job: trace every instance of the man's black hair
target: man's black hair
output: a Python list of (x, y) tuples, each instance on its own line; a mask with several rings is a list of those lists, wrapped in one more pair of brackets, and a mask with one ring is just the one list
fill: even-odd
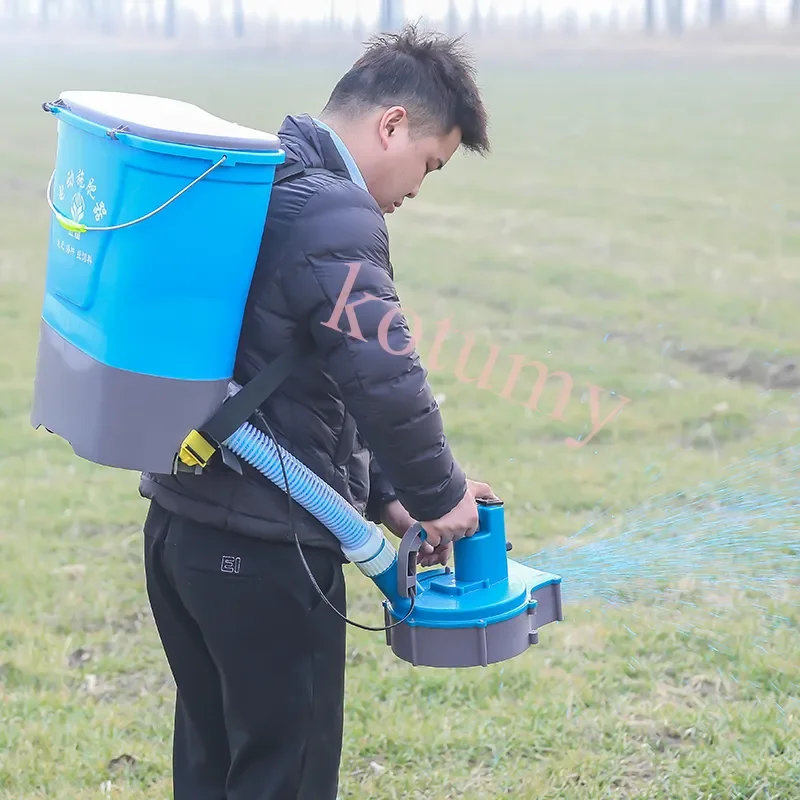
[(462, 49), (462, 37), (450, 38), (437, 34), (420, 34), (415, 25), (407, 25), (400, 33), (379, 35), (372, 38), (363, 54), (337, 83), (323, 112), (350, 117), (358, 116), (378, 108), (401, 104), (408, 113), (410, 126), (414, 135), (447, 135), (457, 126), (461, 129), (461, 147), (483, 154), (489, 151), (487, 116), (475, 79), (475, 71), (471, 59)]

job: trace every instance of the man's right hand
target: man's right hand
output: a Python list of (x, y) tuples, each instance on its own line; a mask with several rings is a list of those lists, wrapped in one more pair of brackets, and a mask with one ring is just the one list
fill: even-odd
[(478, 530), (479, 518), (475, 497), (483, 499), (499, 499), (487, 484), (475, 481), (468, 480), (466, 493), (458, 504), (449, 512), (439, 519), (430, 521), (420, 521), (427, 535), (426, 541), (435, 547), (462, 539), (471, 536)]

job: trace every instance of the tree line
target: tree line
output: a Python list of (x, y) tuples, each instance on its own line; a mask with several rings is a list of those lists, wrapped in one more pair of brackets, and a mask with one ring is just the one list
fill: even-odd
[[(32, 20), (42, 27), (48, 27), (57, 21), (86, 21), (107, 33), (126, 28), (132, 16), (150, 33), (172, 38), (179, 34), (181, 14), (177, 0), (163, 0), (162, 9), (157, 11), (155, 0), (2, 0), (3, 16), (12, 23), (23, 19)], [(656, 35), (661, 28), (659, 20), (663, 18), (665, 30), (677, 36), (687, 28), (686, 0), (642, 0), (642, 29), (649, 35)], [(468, 30), (475, 35), (497, 26), (493, 8), (488, 19), (481, 13), (478, 0), (473, 0), (471, 12), (465, 16), (460, 14), (455, 0), (449, 0), (443, 24), (452, 35)], [(234, 38), (243, 39), (247, 33), (247, 23), (243, 0), (211, 0), (211, 25), (225, 25)], [(405, 18), (403, 0), (371, 0), (377, 4), (379, 29), (391, 32), (401, 26)], [(705, 21), (709, 28), (722, 28), (729, 20), (730, 0), (703, 0)], [(543, 13), (536, 0), (527, 0), (520, 21), (524, 27), (544, 28)], [(800, 0), (785, 0), (787, 25), (800, 27)], [(336, 24), (336, 0), (329, 0), (327, 19), (320, 19), (321, 24)], [(575, 15), (565, 0), (563, 24), (574, 29), (579, 26), (570, 18)], [(756, 12), (756, 18), (766, 19), (766, 0), (760, 0)], [(613, 9), (609, 12), (611, 20), (617, 17)]]

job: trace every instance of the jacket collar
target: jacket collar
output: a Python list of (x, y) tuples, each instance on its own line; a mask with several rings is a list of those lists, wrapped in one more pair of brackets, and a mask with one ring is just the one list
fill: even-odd
[(347, 167), (351, 180), (366, 191), (367, 187), (360, 170), (349, 150), (335, 131), (320, 120), (315, 118), (313, 119), (315, 126), (328, 133), (337, 149), (338, 152)]
[(324, 127), (318, 126), (309, 114), (288, 115), (284, 120), (278, 132), (282, 145), (287, 152), (287, 162), (302, 162), (306, 167), (327, 169), (348, 180), (354, 179), (343, 155), (330, 133)]

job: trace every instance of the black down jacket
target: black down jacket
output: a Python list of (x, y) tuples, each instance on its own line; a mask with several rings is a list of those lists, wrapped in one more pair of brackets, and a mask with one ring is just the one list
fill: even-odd
[[(289, 162), (328, 170), (274, 185), (261, 248), (245, 312), (233, 378), (240, 384), (246, 383), (298, 336), (313, 347), (305, 362), (260, 407), (277, 441), (370, 519), (377, 521), (377, 510), (383, 501), (395, 495), (415, 519), (437, 519), (456, 506), (466, 491), (466, 477), (451, 453), (438, 407), (411, 338), (394, 286), (387, 231), (383, 215), (373, 197), (352, 180), (330, 135), (307, 115), (287, 116), (278, 133)], [(269, 540), (294, 542), (285, 493), (243, 462), (244, 477), (222, 464), (201, 474), (142, 475), (139, 493), (171, 511), (202, 523)], [(326, 528), (297, 503), (293, 515), (301, 544), (339, 549), (339, 543)]]

